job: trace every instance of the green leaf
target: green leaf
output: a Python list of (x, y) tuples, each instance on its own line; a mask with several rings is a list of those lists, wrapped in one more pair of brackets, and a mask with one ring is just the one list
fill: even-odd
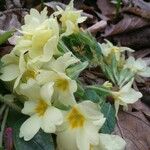
[(75, 93), (75, 97), (77, 97), (77, 99), (83, 97), (85, 92), (85, 91), (82, 84), (78, 79), (77, 82), (77, 91)]
[(4, 150), (4, 148), (2, 147), (0, 147), (0, 150)]
[(9, 38), (12, 36), (14, 31), (8, 31), (6, 32), (1, 35), (0, 36), (0, 45), (6, 42), (8, 39)]
[(106, 120), (100, 131), (102, 133), (111, 134), (113, 131), (115, 127), (116, 122), (115, 115), (115, 110), (114, 106), (109, 103), (104, 103), (101, 107), (101, 112), (105, 115), (103, 116), (107, 119)]
[(91, 100), (92, 102), (97, 103), (101, 101), (101, 99), (99, 95), (97, 94), (95, 90), (91, 89), (85, 89), (84, 98), (84, 100)]
[(66, 46), (67, 46), (70, 51), (72, 51), (75, 56), (81, 59), (81, 61), (92, 61), (96, 62), (95, 61), (99, 54), (100, 55), (101, 55), (101, 51), (100, 47), (97, 42), (96, 39), (92, 37), (89, 33), (85, 32), (78, 32), (80, 33), (75, 33), (69, 36), (63, 37), (62, 40)]
[(45, 133), (41, 130), (29, 141), (24, 141), (23, 138), (19, 138), (19, 133), (20, 127), (22, 124), (26, 119), (26, 117), (25, 117), (21, 119), (15, 124), (13, 130), (14, 128), (14, 132), (13, 136), (14, 134), (13, 140), (14, 138), (14, 145), (16, 150), (54, 150), (54, 145), (52, 137), (50, 134)]
[(81, 62), (77, 64), (76, 64), (73, 66), (69, 67), (66, 71), (67, 75), (71, 78), (73, 79), (77, 79), (81, 72), (88, 66), (88, 62), (87, 61), (85, 62), (81, 63), (83, 62)]

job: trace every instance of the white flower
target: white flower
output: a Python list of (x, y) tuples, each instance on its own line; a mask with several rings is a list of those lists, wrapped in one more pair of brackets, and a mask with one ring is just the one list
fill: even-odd
[(99, 143), (99, 136), (98, 132), (101, 127), (105, 121), (105, 119), (99, 109), (97, 105), (90, 101), (85, 101), (78, 104), (75, 104), (72, 108), (67, 114), (66, 112), (64, 123), (61, 125), (56, 133), (57, 135), (57, 141), (58, 149), (61, 150), (90, 150), (90, 145), (98, 145)]
[(52, 102), (51, 98), (53, 93), (53, 84), (54, 83), (50, 82), (44, 85), (40, 88), (39, 85), (37, 85), (35, 80), (30, 79), (27, 84), (23, 84), (21, 85), (22, 93), (23, 94), (28, 97), (29, 97), (29, 100), (24, 103), (24, 107), (21, 112), (30, 116), (30, 118), (25, 121), (22, 125), (20, 129), (20, 134), (19, 136), (24, 138), (25, 141), (27, 141), (33, 138), (36, 133), (41, 129), (39, 128), (43, 129), (44, 132), (49, 133), (54, 133), (56, 130), (56, 126), (61, 124), (63, 121), (63, 116), (60, 110), (53, 106), (52, 107), (51, 100)]
[(14, 81), (14, 87), (12, 88), (16, 89), (18, 86), (20, 82), (27, 82), (28, 79), (32, 78), (34, 79), (38, 73), (38, 69), (35, 69), (34, 66), (27, 65), (30, 61), (28, 57), (28, 56), (25, 55), (26, 51), (23, 51), (20, 56), (20, 57), (15, 55), (13, 52), (4, 56), (3, 58), (2, 56), (3, 67), (1, 69), (2, 76), (1, 74), (0, 78), (1, 80), (6, 81)]
[(130, 56), (126, 61), (126, 65), (125, 63), (124, 68), (128, 68), (134, 73), (141, 76), (146, 77), (150, 77), (150, 67), (148, 67), (146, 62), (140, 58), (139, 57), (136, 61), (134, 57)]
[(122, 138), (117, 135), (113, 135), (105, 134), (100, 133), (99, 136), (99, 145), (97, 146), (91, 145), (91, 149), (89, 150), (124, 150), (125, 148), (126, 143)]
[(65, 73), (66, 70), (69, 66), (79, 62), (81, 61), (77, 58), (73, 56), (71, 52), (68, 52), (66, 53), (62, 56), (61, 56), (56, 59), (52, 58), (54, 59), (50, 59), (52, 60), (45, 65), (46, 69), (50, 69), (55, 71), (58, 72)]
[(24, 25), (21, 27), (22, 31), (20, 32), (28, 34), (32, 34), (37, 30), (38, 30), (39, 27), (42, 28), (40, 27), (42, 23), (46, 21), (48, 17), (47, 16), (47, 8), (44, 8), (43, 11), (42, 10), (40, 14), (36, 9), (32, 9), (30, 10), (30, 14), (27, 14), (24, 19), (25, 21), (25, 25)]
[(29, 52), (29, 56), (33, 59), (36, 59), (36, 61), (46, 62), (50, 60), (54, 54), (59, 54), (58, 49), (57, 51), (57, 46), (59, 38), (59, 26), (57, 20), (57, 19), (52, 17), (47, 19), (46, 15), (45, 17), (47, 11), (45, 9), (39, 14), (37, 10), (32, 9), (30, 13), (32, 14), (26, 16), (25, 19), (25, 25), (22, 26), (22, 31), (20, 31), (23, 35), (18, 40), (16, 45), (13, 50), (15, 54), (19, 55), (20, 57), (20, 53), (24, 50), (26, 50)]
[(53, 14), (56, 15), (61, 15), (60, 20), (62, 24), (62, 26), (65, 30), (65, 34), (64, 32), (61, 36), (67, 36), (75, 32), (78, 32), (79, 30), (78, 24), (84, 22), (86, 19), (86, 17), (82, 17), (81, 14), (82, 11), (80, 10), (75, 10), (73, 6), (73, 0), (71, 0), (69, 4), (70, 5), (67, 5), (65, 10), (64, 10), (58, 6), (57, 7), (58, 11)]
[(75, 104), (74, 92), (76, 92), (77, 88), (77, 84), (75, 80), (71, 80), (66, 74), (58, 72), (50, 71), (45, 71), (43, 69), (39, 75), (38, 74), (36, 80), (37, 80), (39, 84), (43, 84), (47, 82), (54, 82), (54, 95), (55, 103), (59, 102), (62, 103), (62, 104), (67, 106)]
[(114, 54), (116, 56), (116, 60), (119, 61), (120, 59), (121, 53), (125, 51), (128, 51), (133, 52), (135, 51), (127, 47), (118, 47), (113, 45), (110, 41), (106, 40), (105, 39), (106, 43), (105, 43), (100, 44), (99, 42), (99, 44), (101, 48), (102, 54), (106, 57), (107, 57), (111, 54)]
[(58, 57), (55, 61), (54, 57), (50, 62), (45, 65), (45, 68), (48, 70), (53, 70), (51, 71), (41, 70), (41, 71), (37, 76), (36, 80), (37, 80), (39, 84), (43, 84), (50, 81), (53, 82), (54, 82), (54, 98), (56, 103), (59, 102), (66, 106), (75, 104), (74, 92), (76, 92), (77, 88), (77, 84), (75, 80), (73, 80), (67, 76), (65, 72), (67, 68), (68, 67), (73, 64), (78, 62), (79, 60), (79, 59), (72, 57), (70, 51), (62, 56)]
[(132, 88), (131, 88), (133, 81), (132, 79), (130, 82), (129, 82), (124, 86), (117, 92), (112, 92), (112, 95), (114, 98), (115, 103), (114, 101), (116, 112), (116, 116), (117, 114), (119, 109), (119, 105), (121, 105), (127, 107), (127, 104), (131, 104), (135, 102), (140, 98), (142, 97), (142, 94), (141, 93), (137, 91)]

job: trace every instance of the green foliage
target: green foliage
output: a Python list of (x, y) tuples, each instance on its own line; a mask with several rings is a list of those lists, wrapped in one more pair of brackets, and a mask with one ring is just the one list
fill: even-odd
[(88, 62), (86, 61), (82, 63), (82, 62), (79, 63), (74, 65), (74, 66), (67, 68), (67, 70), (66, 71), (68, 76), (73, 79), (77, 79), (81, 72), (88, 66)]
[(111, 58), (111, 62), (109, 63), (105, 62), (105, 59), (104, 61), (102, 57), (101, 56), (100, 66), (103, 72), (106, 76), (113, 84), (118, 86), (121, 87), (131, 80), (134, 76), (134, 75), (131, 71), (131, 70), (125, 68), (121, 68), (120, 70), (119, 65), (117, 61), (115, 56), (113, 55)]
[(117, 16), (121, 7), (122, 0), (116, 0), (116, 14)]
[(95, 38), (94, 38), (88, 33), (82, 32), (78, 32), (80, 33), (76, 33), (69, 36), (63, 37), (62, 40), (64, 44), (68, 49), (72, 51), (75, 56), (81, 59), (81, 61), (95, 61), (96, 58), (97, 60), (97, 57), (101, 54), (101, 50), (100, 47), (96, 41)]
[(6, 42), (8, 39), (9, 38), (12, 36), (14, 31), (8, 31), (6, 32), (1, 35), (0, 36), (0, 45)]
[(115, 127), (116, 122), (115, 117), (115, 110), (114, 106), (109, 103), (103, 103), (105, 104), (101, 105), (101, 112), (105, 115), (103, 116), (107, 119), (106, 120), (100, 131), (101, 133), (105, 133), (110, 134), (112, 133)]
[(26, 116), (25, 118), (23, 118), (16, 122), (16, 124), (14, 126), (14, 145), (16, 150), (54, 150), (54, 145), (52, 137), (50, 134), (47, 134), (40, 130), (35, 136), (34, 138), (33, 138), (29, 141), (24, 141), (23, 138), (19, 138), (19, 133), (20, 127), (25, 120), (26, 120)]

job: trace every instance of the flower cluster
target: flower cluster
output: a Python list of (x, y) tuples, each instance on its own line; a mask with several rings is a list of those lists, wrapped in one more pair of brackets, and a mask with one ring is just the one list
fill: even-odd
[[(127, 108), (127, 104), (131, 104), (135, 102), (140, 98), (142, 97), (142, 93), (133, 89), (132, 87), (133, 81), (134, 83), (134, 78), (136, 79), (137, 76), (148, 77), (150, 77), (150, 68), (146, 62), (140, 58), (136, 60), (135, 59), (133, 56), (131, 56), (127, 59), (125, 59), (124, 51), (133, 52), (135, 51), (127, 47), (121, 47), (115, 46), (110, 42), (106, 40), (106, 43), (98, 44), (100, 45), (103, 57), (103, 59), (106, 63), (107, 65), (112, 67), (111, 65), (115, 60), (115, 64), (113, 67), (116, 67), (116, 70), (113, 68), (112, 75), (110, 72), (110, 76), (114, 76), (114, 78), (112, 77), (111, 79), (114, 84), (117, 84), (118, 88), (118, 90), (111, 90), (110, 93), (111, 95), (114, 99), (114, 103), (116, 111), (116, 117), (119, 109), (120, 104), (122, 107)], [(113, 57), (114, 55), (114, 59)]]
[[(3, 56), (1, 60), (3, 64), (1, 71), (0, 79), (6, 82), (11, 82), (13, 85), (13, 92), (25, 98), (24, 105), (22, 109), (23, 114), (30, 116), (20, 127), (20, 138), (24, 138), (25, 141), (30, 141), (41, 128), (46, 133), (53, 133), (57, 135), (57, 146), (58, 150), (123, 150), (125, 147), (125, 141), (120, 137), (116, 135), (103, 134), (99, 132), (106, 120), (105, 115), (101, 112), (101, 108), (98, 103), (95, 103), (90, 100), (78, 101), (74, 94), (78, 88), (77, 80), (70, 77), (67, 72), (67, 69), (72, 66), (82, 63), (71, 51), (65, 52), (60, 51), (58, 48), (59, 41), (65, 36), (80, 32), (79, 24), (87, 19), (81, 15), (81, 11), (75, 10), (73, 7), (73, 2), (72, 0), (65, 10), (57, 6), (58, 11), (54, 12), (49, 18), (47, 15), (47, 11), (46, 7), (40, 14), (36, 9), (31, 9), (29, 14), (25, 16), (25, 23), (19, 31), (21, 35), (18, 39), (14, 48), (9, 54)], [(124, 47), (118, 47), (107, 41), (107, 43), (99, 44), (104, 62), (108, 65), (111, 65), (111, 60), (115, 57), (116, 64), (119, 69), (120, 76), (115, 76), (115, 79), (111, 78), (118, 85), (118, 89), (114, 91), (113, 87), (114, 83), (106, 82), (102, 85), (114, 99), (114, 103), (116, 110), (116, 116), (118, 112), (119, 104), (126, 107), (128, 103), (133, 103), (139, 99), (142, 95), (141, 93), (131, 88), (133, 81), (133, 76), (138, 75), (145, 77), (150, 77), (150, 69), (142, 59), (135, 60), (133, 57), (129, 57), (126, 61), (122, 54), (125, 51), (133, 51), (132, 49)], [(132, 78), (124, 78), (124, 72), (128, 71), (132, 72)]]

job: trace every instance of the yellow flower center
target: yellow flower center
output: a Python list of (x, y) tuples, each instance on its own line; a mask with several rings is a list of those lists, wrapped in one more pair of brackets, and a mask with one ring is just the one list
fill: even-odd
[(41, 99), (41, 101), (40, 99), (35, 110), (36, 112), (39, 116), (43, 116), (48, 106), (48, 105), (45, 101)]
[(90, 149), (88, 150), (94, 150), (94, 147), (91, 143), (90, 145)]
[(69, 84), (68, 80), (64, 79), (57, 79), (55, 82), (56, 87), (61, 90), (64, 91), (65, 91), (69, 88)]
[(23, 75), (23, 79), (29, 80), (27, 79), (32, 78), (34, 79), (36, 77), (37, 73), (36, 71), (28, 69), (28, 71), (27, 69)]
[(85, 122), (85, 118), (81, 113), (76, 107), (73, 107), (69, 114), (68, 115), (67, 119), (68, 119), (70, 127), (73, 129), (75, 128), (79, 128), (83, 127), (83, 126)]
[(111, 48), (111, 51), (115, 53), (120, 51), (119, 47), (113, 46), (115, 47)]

